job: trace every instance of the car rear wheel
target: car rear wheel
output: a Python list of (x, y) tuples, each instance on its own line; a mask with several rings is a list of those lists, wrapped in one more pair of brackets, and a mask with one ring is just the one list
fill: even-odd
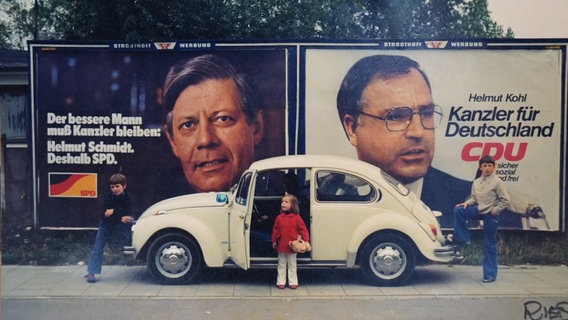
[(401, 285), (407, 282), (413, 274), (415, 267), (415, 256), (413, 247), (407, 239), (400, 235), (392, 233), (375, 234), (362, 245), (360, 259), (360, 266), (364, 277), (370, 284), (380, 286), (396, 286)]
[(152, 243), (148, 252), (147, 261), (148, 268), (161, 284), (177, 285), (190, 283), (200, 270), (202, 262), (202, 255), (195, 241), (189, 237), (181, 234), (165, 234), (155, 239)]

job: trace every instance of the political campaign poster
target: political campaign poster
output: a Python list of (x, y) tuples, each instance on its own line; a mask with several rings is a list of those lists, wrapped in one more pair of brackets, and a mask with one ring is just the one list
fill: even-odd
[[(466, 200), (471, 192), (471, 182), (478, 176), (477, 169), (480, 157), (489, 153), (496, 161), (496, 175), (506, 183), (510, 197), (509, 207), (500, 215), (500, 228), (531, 230), (560, 230), (563, 217), (561, 204), (564, 196), (564, 123), (566, 106), (565, 47), (542, 44), (518, 43), (497, 45), (481, 41), (454, 41), (438, 42), (418, 41), (394, 42), (384, 41), (377, 44), (360, 47), (305, 47), (305, 95), (306, 153), (336, 154), (360, 159), (381, 166), (384, 171), (404, 181), (407, 187), (417, 193), (428, 206), (443, 213), (440, 221), (443, 228), (453, 229), (453, 206)], [(374, 126), (374, 134), (346, 134), (345, 119), (338, 111), (341, 105), (339, 91), (348, 92), (358, 85), (345, 80), (349, 70), (357, 72), (355, 78), (368, 77), (370, 85), (364, 84), (357, 104), (369, 112), (356, 114), (350, 125), (357, 126), (353, 131)], [(376, 77), (371, 74), (382, 68), (397, 72), (390, 61), (400, 60), (380, 58), (385, 56), (406, 57), (402, 61), (414, 61), (423, 74), (419, 76)], [(385, 130), (388, 110), (401, 107), (410, 107), (408, 127)], [(426, 123), (419, 111), (426, 107), (439, 111), (441, 119), (435, 127)], [(353, 66), (360, 61), (368, 66), (358, 69)], [(412, 79), (425, 79), (425, 82), (415, 85)], [(382, 61), (387, 61), (383, 67), (375, 67)]]
[[(154, 203), (164, 199), (188, 193), (227, 190), (237, 181), (241, 174), (254, 160), (286, 154), (286, 117), (288, 105), (287, 88), (289, 50), (284, 46), (273, 48), (236, 46), (220, 48), (209, 42), (169, 42), (139, 44), (117, 43), (100, 43), (80, 44), (62, 43), (34, 44), (30, 46), (32, 89), (32, 111), (35, 212), (38, 225), (44, 228), (96, 228), (103, 209), (102, 199), (110, 190), (109, 177), (117, 172), (127, 176), (127, 189), (135, 198), (135, 216)], [(185, 91), (184, 86), (197, 83), (204, 84), (193, 91)], [(169, 97), (165, 96), (165, 84), (169, 75)], [(173, 116), (168, 130), (168, 114)]]

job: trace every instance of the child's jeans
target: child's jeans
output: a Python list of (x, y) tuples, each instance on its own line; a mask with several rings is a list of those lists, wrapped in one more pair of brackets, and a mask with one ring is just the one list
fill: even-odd
[(499, 216), (494, 216), (490, 213), (484, 214), (480, 214), (478, 211), (477, 206), (468, 206), (465, 210), (463, 206), (459, 206), (454, 209), (454, 240), (465, 244), (469, 244), (471, 239), (467, 223), (467, 220), (483, 220), (483, 231), (484, 235), (483, 252), (483, 279), (496, 279), (497, 275), (498, 265), (497, 231), (499, 223)]
[(97, 233), (95, 243), (92, 250), (88, 265), (88, 274), (100, 274), (102, 268), (104, 248), (108, 241), (112, 237), (118, 237), (120, 240), (120, 245), (122, 246), (131, 244), (131, 229), (132, 225), (129, 223), (121, 223), (115, 224), (104, 221), (101, 221)]
[(297, 270), (297, 253), (284, 253), (278, 252), (278, 266), (277, 285), (286, 285), (286, 275), (288, 279), (288, 285), (298, 285)]

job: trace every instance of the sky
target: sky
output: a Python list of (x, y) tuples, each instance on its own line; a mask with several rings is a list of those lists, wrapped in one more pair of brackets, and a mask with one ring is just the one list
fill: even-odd
[(515, 38), (568, 38), (568, 17), (566, 16), (568, 12), (568, 0), (488, 0), (488, 5), (492, 19), (506, 29), (510, 26), (515, 34)]

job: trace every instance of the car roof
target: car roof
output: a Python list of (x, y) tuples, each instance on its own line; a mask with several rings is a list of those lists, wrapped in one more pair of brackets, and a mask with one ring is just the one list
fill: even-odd
[(255, 162), (251, 165), (250, 170), (255, 170), (262, 171), (271, 169), (298, 168), (312, 168), (310, 167), (337, 169), (348, 171), (353, 171), (363, 173), (371, 176), (379, 174), (380, 170), (378, 167), (356, 159), (339, 156), (329, 155), (288, 155), (264, 159)]

